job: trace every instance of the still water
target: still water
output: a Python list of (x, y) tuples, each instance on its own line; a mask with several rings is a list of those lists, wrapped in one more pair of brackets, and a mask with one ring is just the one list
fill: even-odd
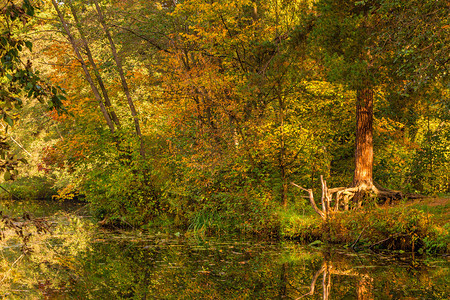
[(208, 237), (173, 233), (125, 231), (115, 232), (100, 230), (87, 218), (76, 217), (72, 214), (57, 213), (44, 219), (51, 225), (51, 230), (38, 232), (29, 220), (21, 224), (23, 236), (29, 235), (24, 251), (24, 240), (9, 228), (2, 226), (0, 278), (0, 296), (4, 299), (440, 299), (450, 299), (450, 263), (448, 257), (414, 257), (410, 254), (387, 255), (368, 253), (357, 253), (341, 249), (314, 248), (284, 241), (265, 241), (260, 239), (238, 236), (224, 236)]

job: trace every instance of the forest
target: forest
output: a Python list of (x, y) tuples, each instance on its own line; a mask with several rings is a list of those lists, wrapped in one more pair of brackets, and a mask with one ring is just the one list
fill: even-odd
[(1, 0), (0, 5), (0, 119), (0, 163), (2, 199), (85, 203), (101, 226), (139, 228), (173, 228), (205, 234), (235, 232), (303, 240), (391, 247), (422, 248), (432, 252), (448, 252), (450, 239), (448, 217), (450, 186), (450, 43), (449, 2), (442, 0), (159, 0), (22, 0)]

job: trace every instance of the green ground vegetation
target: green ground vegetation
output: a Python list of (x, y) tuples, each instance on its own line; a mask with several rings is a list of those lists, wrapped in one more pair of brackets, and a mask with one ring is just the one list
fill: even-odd
[(320, 241), (332, 244), (341, 244), (356, 250), (382, 250), (415, 251), (419, 253), (450, 253), (450, 227), (448, 222), (450, 211), (450, 198), (427, 198), (413, 201), (405, 201), (391, 205), (376, 206), (355, 212), (344, 212), (333, 215), (329, 220), (323, 221), (316, 215), (307, 216), (303, 215), (287, 215), (281, 230), (285, 237), (309, 243)]

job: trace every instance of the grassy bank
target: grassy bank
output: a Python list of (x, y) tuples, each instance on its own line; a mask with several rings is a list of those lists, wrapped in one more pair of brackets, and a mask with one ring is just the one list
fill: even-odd
[[(177, 202), (172, 206), (179, 209), (161, 209), (159, 214), (146, 223), (134, 225), (127, 215), (115, 217), (96, 217), (101, 226), (148, 229), (154, 228), (162, 232), (184, 232), (188, 235), (217, 235), (234, 233), (256, 235), (267, 238), (282, 238), (295, 240), (304, 243), (318, 243), (339, 244), (358, 250), (370, 249), (375, 250), (383, 249), (435, 254), (450, 253), (450, 197), (430, 198), (413, 201), (403, 201), (391, 206), (366, 205), (362, 210), (337, 213), (324, 223), (305, 200), (290, 204), (286, 209), (269, 201), (261, 201), (258, 195), (247, 198), (234, 195), (227, 197), (217, 193), (214, 198), (197, 203)], [(76, 206), (72, 199), (64, 202), (42, 199), (52, 199), (51, 195), (55, 193), (49, 182), (37, 177), (22, 181), (18, 180), (13, 183), (2, 184), (7, 189), (0, 191), (0, 199), (3, 213), (14, 217), (30, 211), (35, 216), (45, 215), (48, 211), (58, 211), (63, 205)], [(110, 198), (105, 196), (104, 200), (109, 203)]]
[(418, 201), (397, 203), (393, 206), (387, 206), (366, 208), (360, 211), (352, 211), (336, 214), (329, 220), (323, 221), (317, 216), (291, 215), (282, 222), (281, 233), (285, 238), (297, 240), (308, 243), (319, 241), (332, 244), (341, 244), (357, 249), (413, 251), (420, 253), (450, 253), (450, 223), (448, 222), (450, 214), (450, 198), (429, 198)]

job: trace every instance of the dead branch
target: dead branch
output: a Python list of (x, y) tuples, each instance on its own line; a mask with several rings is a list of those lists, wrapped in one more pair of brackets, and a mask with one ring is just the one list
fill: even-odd
[(364, 231), (367, 229), (369, 225), (368, 225), (364, 227), (355, 241), (351, 246), (352, 249), (355, 250), (355, 247), (356, 245), (360, 239)]
[(326, 182), (323, 178), (323, 175), (320, 175), (320, 177), (322, 188), (322, 196), (321, 198), (322, 208), (326, 215), (329, 211), (329, 197), (327, 189)]
[(292, 182), (291, 184), (304, 191), (308, 192), (311, 205), (313, 208), (324, 220), (328, 218), (329, 214), (332, 212), (331, 207), (331, 203), (333, 199), (333, 194), (336, 193), (336, 205), (333, 211), (338, 211), (339, 201), (342, 193), (345, 193), (347, 189), (343, 187), (328, 189), (326, 181), (321, 174), (320, 178), (321, 180), (322, 192), (321, 203), (322, 209), (319, 209), (315, 201), (312, 189), (307, 189), (300, 186)]
[(409, 236), (408, 234), (396, 233), (398, 234), (393, 234), (388, 237), (384, 239), (374, 243), (368, 246), (366, 247), (370, 249), (371, 249), (376, 246), (384, 243), (385, 242), (398, 237), (405, 237)]
[[(364, 183), (354, 187), (346, 187), (328, 188), (326, 181), (321, 174), (320, 178), (322, 190), (321, 199), (321, 210), (317, 205), (314, 199), (313, 190), (304, 188), (292, 182), (291, 184), (308, 193), (308, 197), (300, 196), (304, 198), (309, 198), (310, 203), (314, 210), (316, 212), (320, 215), (322, 219), (326, 220), (332, 212), (338, 212), (341, 205), (343, 204), (343, 209), (348, 210), (349, 208), (350, 200), (358, 193), (362, 192), (371, 197), (376, 197), (382, 199), (400, 199), (406, 196), (413, 199), (422, 198), (422, 195), (404, 194), (400, 191), (387, 189), (371, 184), (366, 184)], [(334, 200), (333, 209), (331, 207)]]
[(321, 211), (317, 206), (315, 202), (313, 193), (312, 189), (306, 189), (292, 182), (291, 183), (292, 185), (304, 191), (308, 192), (309, 196), (309, 199), (312, 206), (315, 211), (324, 219), (326, 219), (326, 215), (325, 212)]

